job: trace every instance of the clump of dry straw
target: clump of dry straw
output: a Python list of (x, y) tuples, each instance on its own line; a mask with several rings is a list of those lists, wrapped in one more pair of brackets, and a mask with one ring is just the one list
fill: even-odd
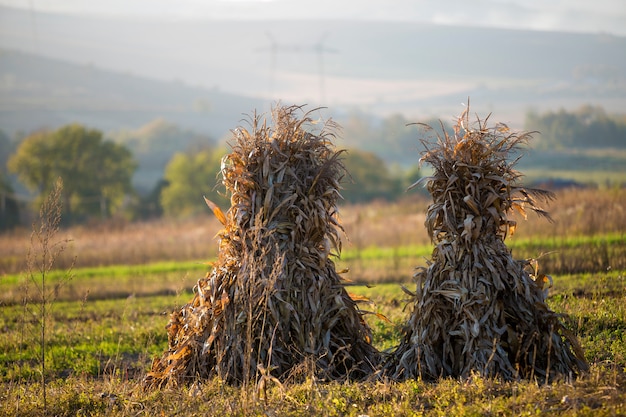
[(229, 383), (239, 383), (266, 378), (282, 381), (299, 375), (324, 379), (364, 378), (376, 370), (378, 353), (370, 344), (371, 335), (362, 313), (346, 291), (332, 259), (341, 250), (336, 205), (339, 196), (339, 182), (345, 172), (337, 152), (331, 144), (334, 126), (330, 121), (314, 130), (315, 122), (299, 107), (278, 107), (272, 111), (273, 126), (269, 126), (256, 113), (250, 122), (251, 132), (242, 127), (233, 131), (232, 152), (224, 157), (221, 174), (232, 204), (225, 215), (212, 202), (206, 201), (225, 226), (219, 234), (219, 255), (211, 271), (197, 283), (193, 300), (172, 314), (168, 325), (169, 347), (162, 357), (155, 360), (146, 380), (148, 387), (216, 376)]
[(426, 149), (420, 162), (427, 162), (434, 170), (432, 176), (424, 178), (413, 186), (425, 182), (433, 200), (427, 211), (426, 226), (435, 247), (427, 267), (418, 269), (415, 275), (416, 289), (411, 302), (412, 312), (403, 332), (401, 343), (385, 365), (387, 373), (395, 379), (415, 378), (434, 379), (447, 376), (467, 378), (473, 373), (488, 377), (500, 377), (507, 380), (523, 378), (536, 379), (542, 382), (561, 376), (570, 377), (588, 368), (576, 337), (562, 323), (559, 316), (546, 305), (547, 288), (552, 280), (549, 276), (538, 274), (531, 261), (515, 260), (503, 240), (514, 231), (517, 224), (509, 217), (513, 210), (525, 216), (527, 209), (550, 218), (536, 203), (554, 198), (550, 192), (526, 188), (518, 184), (521, 174), (513, 168), (517, 160), (508, 160), (530, 137), (530, 133), (514, 134), (505, 125), (487, 126), (488, 118), (470, 125), (468, 109), (458, 119), (453, 134), (437, 135), (437, 144), (424, 143)]

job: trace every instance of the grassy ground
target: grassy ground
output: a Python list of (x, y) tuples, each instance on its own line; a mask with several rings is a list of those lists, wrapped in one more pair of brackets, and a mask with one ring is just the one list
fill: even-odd
[[(113, 265), (98, 267), (74, 268), (71, 273), (71, 279), (59, 287), (56, 293), (56, 300), (76, 300), (88, 295), (89, 300), (174, 294), (191, 290), (196, 283), (210, 268), (207, 262), (193, 261), (171, 261), (134, 265)], [(620, 232), (591, 236), (580, 235), (567, 238), (555, 237), (517, 238), (509, 240), (509, 246), (517, 259), (539, 258), (540, 270), (555, 274), (562, 274), (602, 272), (609, 270), (626, 270), (626, 236)], [(360, 249), (349, 247), (336, 262), (338, 271), (348, 269), (344, 276), (355, 283), (366, 284), (393, 282), (410, 282), (413, 267), (425, 265), (433, 247), (429, 244), (388, 247), (370, 246)], [(24, 289), (25, 276), (22, 272), (0, 276), (0, 303), (7, 305), (19, 302)], [(48, 277), (52, 285), (67, 278), (64, 270), (51, 271)], [(31, 298), (37, 296), (31, 291)]]
[[(56, 268), (65, 269), (73, 264), (78, 268), (125, 265), (141, 265), (166, 262), (195, 262), (199, 264), (216, 257), (218, 245), (215, 237), (221, 226), (208, 210), (206, 216), (176, 221), (162, 220), (139, 223), (112, 222), (107, 224), (76, 227), (59, 231), (58, 237), (67, 241), (67, 248), (56, 260)], [(583, 189), (565, 190), (558, 193), (554, 202), (547, 207), (554, 221), (550, 222), (531, 214), (527, 219), (516, 217), (518, 228), (516, 234), (507, 241), (513, 248), (519, 240), (568, 241), (577, 237), (589, 238), (608, 234), (626, 239), (626, 189)], [(424, 227), (425, 213), (429, 200), (417, 192), (412, 192), (406, 199), (393, 203), (381, 203), (340, 207), (339, 216), (346, 233), (343, 245), (343, 259), (360, 254), (365, 257), (371, 248), (386, 248), (393, 260), (395, 248), (412, 248), (425, 247), (431, 242)], [(30, 244), (30, 230), (16, 230), (10, 233), (0, 234), (0, 276), (22, 273), (26, 267), (26, 260)], [(421, 250), (412, 254), (418, 261), (430, 252)], [(407, 270), (403, 264), (394, 275), (407, 275)], [(513, 252), (516, 257), (526, 256)]]
[[(551, 307), (565, 315), (570, 328), (579, 336), (592, 370), (577, 381), (564, 381), (548, 385), (535, 381), (511, 383), (475, 377), (468, 381), (446, 379), (437, 383), (414, 381), (399, 383), (381, 380), (359, 383), (325, 384), (309, 379), (306, 383), (270, 386), (266, 392), (254, 386), (239, 388), (225, 386), (216, 381), (206, 381), (190, 387), (144, 393), (139, 383), (154, 357), (165, 349), (167, 342), (164, 328), (171, 310), (189, 300), (192, 295), (186, 292), (165, 296), (132, 297), (92, 301), (88, 299), (53, 303), (46, 352), (48, 380), (48, 410), (51, 415), (191, 415), (198, 414), (263, 415), (532, 415), (550, 412), (562, 415), (618, 415), (625, 412), (626, 392), (626, 277), (618, 272), (600, 274), (580, 274), (555, 277), (555, 284), (549, 300)], [(39, 337), (33, 306), (18, 305), (2, 307), (0, 327), (4, 336), (0, 344), (0, 413), (4, 415), (41, 415)], [(406, 318), (405, 297), (399, 283), (373, 286), (349, 286), (348, 291), (367, 296), (373, 301), (365, 309), (387, 316), (389, 323), (372, 314), (367, 316), (374, 333), (374, 344), (381, 350), (389, 349), (398, 343), (402, 322)]]
[[(212, 379), (186, 387), (145, 392), (140, 383), (152, 360), (167, 346), (166, 324), (171, 311), (191, 300), (193, 284), (209, 269), (205, 262), (214, 256), (208, 250), (204, 259), (195, 243), (199, 235), (213, 246), (212, 235), (201, 224), (197, 233), (191, 223), (161, 232), (153, 226), (154, 241), (136, 249), (137, 259), (129, 257), (127, 244), (118, 247), (119, 258), (110, 246), (112, 242), (140, 242), (141, 226), (132, 225), (102, 233), (99, 248), (84, 230), (63, 231), (61, 238), (74, 235), (74, 249), (83, 248), (90, 257), (101, 251), (103, 267), (88, 263), (73, 270), (68, 278), (65, 271), (51, 271), (46, 279), (53, 296), (47, 305), (43, 363), (42, 359), (41, 304), (37, 302), (38, 287), (23, 273), (5, 271), (0, 278), (0, 415), (14, 416), (65, 415), (326, 415), (330, 416), (425, 415), (626, 415), (626, 253), (625, 224), (626, 192), (607, 190), (600, 193), (561, 193), (554, 223), (538, 222), (531, 218), (509, 242), (515, 258), (540, 257), (540, 268), (555, 278), (549, 299), (550, 308), (562, 314), (567, 325), (579, 338), (592, 369), (578, 380), (565, 380), (546, 385), (539, 381), (505, 382), (474, 377), (463, 381), (447, 379), (434, 383), (420, 381), (394, 382), (378, 379), (356, 383), (321, 383), (309, 377), (304, 383), (267, 384), (266, 390), (256, 386), (230, 387)], [(351, 241), (347, 242), (337, 269), (350, 268), (345, 277), (355, 282), (347, 291), (369, 297), (371, 301), (362, 308), (388, 317), (388, 322), (373, 314), (365, 316), (374, 333), (373, 343), (382, 351), (397, 346), (403, 321), (409, 316), (401, 282), (410, 289), (412, 268), (424, 263), (431, 249), (423, 234), (422, 200), (402, 204), (353, 207), (345, 211), (344, 223)], [(29, 242), (18, 234), (0, 237), (0, 265), (11, 265), (7, 258), (21, 258), (23, 253), (8, 247)], [(184, 245), (192, 255), (184, 256), (176, 250), (176, 241), (171, 242), (172, 252), (186, 260), (174, 261), (157, 253), (168, 253), (166, 234), (191, 237)], [(47, 401), (43, 402), (41, 378), (42, 369), (46, 377)], [(125, 265), (115, 265), (114, 259), (133, 259)], [(140, 262), (157, 258), (159, 262)]]

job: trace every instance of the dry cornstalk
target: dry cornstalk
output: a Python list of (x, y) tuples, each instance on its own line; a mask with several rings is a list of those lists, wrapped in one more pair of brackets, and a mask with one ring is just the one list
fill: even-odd
[(384, 366), (388, 374), (397, 379), (413, 378), (468, 377), (474, 372), (484, 376), (513, 380), (521, 378), (537, 379), (542, 382), (561, 376), (575, 375), (588, 368), (576, 336), (563, 325), (558, 314), (550, 310), (546, 304), (547, 289), (552, 280), (549, 276), (538, 274), (529, 261), (515, 260), (503, 240), (514, 231), (517, 224), (509, 217), (513, 210), (525, 216), (528, 209), (550, 218), (535, 202), (553, 199), (552, 193), (517, 185), (521, 174), (513, 168), (517, 160), (509, 161), (511, 154), (530, 138), (530, 133), (514, 134), (503, 123), (489, 128), (486, 119), (471, 126), (467, 109), (456, 122), (454, 135), (443, 133), (434, 145), (427, 143), (421, 161), (430, 164), (434, 170), (433, 176), (418, 181), (414, 186), (424, 182), (433, 200), (427, 211), (426, 226), (435, 247), (427, 267), (418, 269), (415, 275), (416, 289), (410, 302), (412, 312), (403, 332), (401, 343)]
[(315, 379), (365, 378), (376, 370), (378, 353), (370, 344), (371, 335), (362, 313), (346, 291), (331, 259), (341, 251), (336, 203), (339, 197), (339, 182), (344, 172), (338, 153), (332, 146), (334, 124), (324, 123), (318, 134), (308, 131), (315, 125), (307, 112), (300, 120), (295, 116), (302, 108), (293, 106), (273, 109), (273, 128), (255, 114), (251, 121), (251, 132), (242, 127), (233, 131), (232, 153), (224, 157), (221, 172), (223, 182), (230, 197), (231, 206), (226, 215), (210, 201), (206, 201), (225, 226), (219, 234), (219, 256), (211, 271), (198, 281), (192, 301), (172, 314), (168, 327), (169, 346), (163, 356), (155, 360), (146, 380), (148, 387), (216, 376), (230, 383), (276, 378), (283, 381), (311, 362)]

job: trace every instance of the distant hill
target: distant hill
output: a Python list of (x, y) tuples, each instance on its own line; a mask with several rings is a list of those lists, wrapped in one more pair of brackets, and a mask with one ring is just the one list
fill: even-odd
[[(154, 186), (171, 154), (198, 144), (198, 140), (215, 143), (255, 110), (266, 112), (278, 99), (287, 104), (308, 104), (310, 109), (320, 105), (328, 107), (323, 113), (345, 126), (344, 133), (353, 132), (338, 144), (376, 152), (388, 163), (406, 167), (418, 160), (416, 132), (406, 122), (453, 121), (470, 97), (472, 112), (483, 118), (490, 113), (492, 122), (503, 122), (522, 130), (526, 112), (577, 108), (585, 104), (600, 106), (609, 113), (624, 112), (626, 100), (626, 38), (602, 34), (579, 34), (447, 26), (405, 22), (328, 20), (268, 21), (214, 20), (164, 21), (75, 16), (29, 12), (0, 6), (0, 129), (12, 137), (17, 132), (28, 133), (41, 127), (55, 128), (73, 121), (102, 130), (115, 140), (126, 141), (142, 162), (135, 182), (145, 190)], [(527, 168), (540, 166), (542, 177), (558, 163), (562, 171), (558, 176), (570, 178), (570, 172), (581, 168), (569, 157), (529, 155)], [(619, 177), (624, 175), (617, 167), (625, 158), (620, 154), (607, 162), (606, 156), (575, 155), (575, 160)], [(142, 128), (160, 126), (166, 133), (145, 142)], [(363, 132), (350, 127), (354, 117), (367, 119)], [(403, 139), (394, 143), (390, 134)]]
[[(325, 20), (146, 20), (47, 14), (0, 7), (0, 48), (21, 51), (79, 65), (68, 75), (61, 91), (48, 91), (47, 108), (41, 103), (40, 90), (29, 97), (27, 104), (39, 103), (33, 122), (44, 116), (41, 110), (58, 110), (57, 102), (72, 96), (76, 99), (74, 107), (46, 113), (45, 117), (69, 117), (76, 108), (94, 121), (127, 124), (138, 116), (158, 113), (169, 120), (184, 122), (184, 128), (205, 127), (208, 120), (230, 126), (241, 114), (279, 99), (291, 103), (328, 106), (334, 114), (341, 115), (355, 108), (379, 116), (400, 112), (412, 119), (436, 116), (448, 118), (461, 112), (461, 104), (471, 97), (473, 110), (481, 114), (492, 112), (498, 121), (521, 125), (524, 113), (531, 108), (541, 111), (563, 107), (571, 109), (584, 104), (600, 105), (610, 112), (622, 111), (626, 105), (626, 38), (602, 34), (583, 34), (479, 28), (451, 26), (409, 22), (333, 20), (332, 14)], [(22, 107), (2, 106), (12, 115), (3, 117), (26, 122)], [(102, 101), (102, 107), (83, 111), (84, 102), (92, 103), (95, 96)], [(192, 112), (205, 108), (206, 100), (214, 113), (208, 112), (205, 120)], [(71, 76), (81, 80), (80, 85), (68, 91)], [(131, 109), (132, 120), (124, 119), (121, 109)], [(118, 78), (105, 76), (101, 70), (116, 72)], [(120, 110), (106, 115), (111, 108)]]
[(213, 137), (218, 137), (237, 125), (243, 112), (249, 112), (262, 104), (259, 100), (204, 88), (187, 86), (181, 82), (167, 82), (103, 70), (91, 65), (79, 65), (11, 50), (0, 50), (0, 129), (11, 135), (18, 131), (28, 132), (41, 128), (54, 128), (68, 123), (77, 122), (106, 131), (140, 127), (156, 119), (161, 118)]

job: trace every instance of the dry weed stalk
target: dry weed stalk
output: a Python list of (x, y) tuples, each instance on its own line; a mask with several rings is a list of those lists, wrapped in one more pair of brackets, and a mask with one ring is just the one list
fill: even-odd
[(338, 153), (332, 146), (334, 124), (326, 123), (316, 135), (308, 130), (314, 123), (307, 112), (299, 120), (296, 115), (302, 108), (293, 106), (273, 109), (273, 128), (255, 114), (251, 121), (251, 131), (239, 127), (233, 133), (232, 152), (223, 159), (221, 174), (232, 205), (226, 214), (208, 200), (207, 202), (224, 225), (220, 238), (218, 259), (206, 277), (198, 281), (193, 300), (172, 314), (168, 325), (169, 347), (162, 357), (155, 360), (145, 382), (151, 387), (170, 382), (179, 383), (199, 377), (204, 378), (215, 376), (234, 384), (273, 377), (283, 381), (309, 359), (315, 362), (314, 377), (324, 379), (364, 378), (376, 369), (378, 353), (370, 344), (371, 336), (361, 312), (345, 290), (331, 257), (340, 252), (340, 226), (336, 217), (339, 183), (344, 171)]
[(420, 162), (426, 162), (434, 168), (434, 174), (417, 182), (415, 186), (425, 181), (433, 200), (427, 211), (426, 226), (435, 247), (427, 267), (418, 269), (414, 276), (417, 286), (411, 302), (412, 310), (401, 343), (385, 365), (386, 371), (396, 379), (417, 378), (433, 379), (448, 376), (468, 378), (474, 371), (484, 376), (513, 380), (521, 378), (535, 378), (543, 382), (558, 376), (570, 377), (588, 368), (576, 337), (562, 323), (558, 315), (549, 309), (545, 302), (551, 277), (537, 273), (529, 261), (514, 260), (504, 241), (517, 225), (508, 215), (514, 210), (524, 215), (527, 209), (550, 218), (535, 202), (553, 199), (552, 193), (517, 185), (521, 174), (512, 168), (518, 160), (508, 161), (511, 154), (530, 138), (530, 133), (512, 134), (505, 125), (487, 126), (488, 118), (470, 125), (468, 109), (457, 120), (454, 135), (439, 137), (435, 145), (428, 144)]
[[(60, 254), (66, 249), (67, 240), (55, 240), (60, 229), (62, 208), (63, 181), (59, 176), (52, 189), (42, 202), (37, 220), (32, 223), (31, 243), (28, 250), (27, 263), (27, 273), (28, 280), (23, 285), (23, 306), (25, 316), (30, 314), (30, 318), (39, 328), (39, 356), (43, 405), (43, 413), (48, 414), (47, 403), (47, 396), (48, 370), (46, 366), (48, 347), (48, 333), (51, 326), (53, 304), (56, 299), (61, 287), (72, 278), (73, 263), (62, 278), (52, 285), (49, 275), (56, 265), (56, 261)], [(35, 288), (35, 296), (31, 297), (29, 290), (29, 284)], [(35, 309), (30, 309), (30, 304), (35, 305)], [(23, 325), (26, 317), (22, 317)]]

